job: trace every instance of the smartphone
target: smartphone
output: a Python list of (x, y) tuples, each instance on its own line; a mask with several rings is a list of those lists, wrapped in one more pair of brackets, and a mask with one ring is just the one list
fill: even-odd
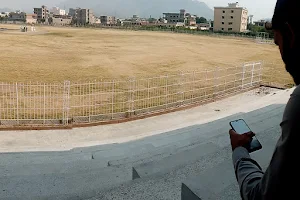
[[(239, 120), (232, 121), (231, 120), (230, 125), (234, 131), (238, 133), (238, 134), (242, 134), (247, 133), (252, 131), (243, 119), (239, 119)], [(261, 144), (256, 137), (255, 135), (252, 139), (252, 141), (250, 143), (247, 147), (249, 153), (262, 149), (262, 145)]]

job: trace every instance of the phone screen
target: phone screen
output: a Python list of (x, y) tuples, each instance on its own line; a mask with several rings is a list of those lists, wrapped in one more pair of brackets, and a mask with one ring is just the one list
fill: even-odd
[(251, 132), (250, 128), (248, 126), (245, 122), (244, 120), (239, 120), (231, 122), (231, 125), (232, 127), (235, 131), (236, 132), (240, 134), (242, 134), (246, 133)]
[[(230, 122), (231, 127), (239, 134), (243, 134), (246, 133), (251, 132), (251, 130), (248, 126), (244, 120), (240, 119), (241, 120), (238, 120)], [(248, 150), (250, 153), (257, 150), (261, 149), (262, 147), (260, 143), (257, 139), (258, 138), (254, 137), (253, 138), (249, 146)]]

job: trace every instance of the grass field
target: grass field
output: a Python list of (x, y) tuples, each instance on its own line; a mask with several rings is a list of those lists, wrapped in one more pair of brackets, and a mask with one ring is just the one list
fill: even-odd
[(130, 31), (69, 28), (37, 27), (37, 34), (21, 33), (18, 26), (0, 24), (0, 28), (8, 28), (8, 31), (0, 31), (0, 41), (1, 56), (0, 63), (1, 69), (0, 82), (61, 82), (64, 80), (69, 80), (74, 82), (100, 80), (103, 79), (121, 79), (131, 77), (148, 77), (176, 73), (179, 71), (188, 71), (208, 69), (216, 67), (227, 67), (235, 64), (244, 62), (262, 60), (266, 63), (276, 63), (275, 68), (265, 68), (271, 73), (277, 72), (281, 74), (283, 67), (278, 48), (274, 45), (267, 45), (257, 44), (249, 39), (218, 38), (214, 37), (181, 34), (139, 31)]

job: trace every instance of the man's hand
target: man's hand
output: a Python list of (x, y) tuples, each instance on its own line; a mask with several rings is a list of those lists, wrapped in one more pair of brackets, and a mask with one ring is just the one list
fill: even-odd
[(231, 129), (229, 132), (231, 142), (232, 150), (233, 150), (238, 147), (244, 147), (248, 149), (249, 145), (252, 140), (252, 137), (256, 136), (255, 135), (253, 132), (249, 132), (244, 134), (239, 134), (235, 132), (235, 131)]

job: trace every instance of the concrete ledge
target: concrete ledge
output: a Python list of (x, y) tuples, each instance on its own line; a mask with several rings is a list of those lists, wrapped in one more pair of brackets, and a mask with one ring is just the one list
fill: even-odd
[(198, 176), (190, 178), (184, 181), (182, 185), (183, 189), (181, 192), (182, 200), (211, 200), (215, 199), (217, 195), (236, 181), (234, 173), (233, 165), (230, 161), (226, 161), (217, 166), (207, 170)]
[(132, 180), (136, 180), (135, 179), (141, 178), (138, 173), (135, 169), (136, 168), (132, 167)]
[(220, 147), (212, 143), (205, 143), (198, 145), (198, 146), (191, 149), (186, 150), (173, 155), (172, 154), (169, 156), (161, 160), (145, 163), (138, 165), (133, 167), (132, 174), (133, 179), (145, 177), (153, 174), (157, 174), (157, 173), (161, 174), (174, 168), (179, 167), (188, 163), (194, 162), (199, 160), (204, 156), (220, 150)]
[[(234, 168), (231, 159), (217, 166), (207, 170), (197, 176), (189, 178), (182, 183), (181, 200), (213, 200), (218, 199), (217, 197), (224, 195), (227, 191), (230, 186), (235, 185), (237, 186), (237, 182), (235, 177)], [(271, 139), (268, 137), (264, 138), (266, 142), (262, 142), (263, 149), (255, 152), (251, 154), (251, 157), (259, 163), (263, 169), (266, 169), (272, 156), (276, 143), (276, 141)], [(231, 191), (233, 193), (239, 194), (238, 188), (237, 190)]]
[(186, 183), (182, 183), (181, 192), (182, 190), (181, 195), (181, 200), (202, 200), (199, 196), (201, 195), (199, 194), (195, 194), (189, 187), (184, 184)]

